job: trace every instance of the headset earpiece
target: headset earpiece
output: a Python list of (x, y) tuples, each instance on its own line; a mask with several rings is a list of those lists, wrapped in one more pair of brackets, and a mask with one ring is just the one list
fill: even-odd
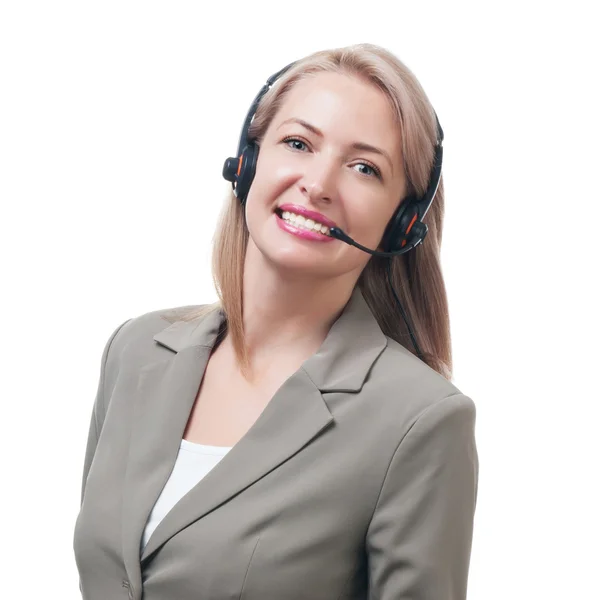
[(241, 157), (230, 157), (225, 160), (223, 168), (222, 174), (225, 180), (235, 183), (238, 172), (239, 172)]
[(382, 238), (381, 246), (384, 252), (391, 252), (399, 250), (408, 244), (414, 244), (415, 246), (422, 242), (427, 232), (427, 226), (420, 221), (417, 206), (418, 199), (413, 196), (408, 196), (401, 204), (389, 223)]
[(399, 250), (408, 244), (415, 247), (424, 241), (428, 231), (428, 226), (422, 222), (433, 201), (440, 183), (443, 158), (443, 131), (435, 114), (437, 126), (437, 143), (435, 147), (433, 165), (426, 191), (421, 198), (412, 195), (403, 200), (394, 216), (390, 220), (382, 238), (381, 247), (388, 252)]
[(256, 171), (256, 166), (258, 155), (258, 147), (253, 143), (246, 145), (239, 158), (233, 157), (227, 158), (224, 164), (223, 171), (223, 177), (228, 181), (232, 182), (234, 193), (243, 206), (244, 205)]

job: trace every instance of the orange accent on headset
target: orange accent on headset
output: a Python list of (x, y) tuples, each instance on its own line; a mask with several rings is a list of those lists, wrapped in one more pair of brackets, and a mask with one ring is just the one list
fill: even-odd
[(416, 212), (412, 219), (408, 227), (407, 228), (406, 233), (407, 235), (410, 231), (413, 225), (417, 218), (417, 215)]
[[(406, 233), (407, 235), (410, 231), (417, 218), (417, 214), (415, 213), (408, 227), (407, 228)], [(404, 247), (406, 245), (407, 241), (404, 239), (401, 244), (401, 247)]]
[(236, 174), (238, 177), (241, 171), (243, 156), (242, 154), (239, 159), (238, 169)]

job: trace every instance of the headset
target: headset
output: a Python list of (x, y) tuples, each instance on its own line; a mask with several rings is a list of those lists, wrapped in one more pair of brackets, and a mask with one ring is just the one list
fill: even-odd
[[(401, 203), (385, 229), (381, 244), (384, 251), (376, 251), (361, 245), (337, 227), (330, 228), (329, 235), (375, 256), (390, 258), (404, 254), (415, 248), (424, 241), (428, 231), (428, 227), (423, 220), (432, 203), (440, 183), (443, 157), (443, 141), (444, 135), (437, 116), (434, 110), (437, 127), (437, 139), (435, 147), (433, 164), (426, 192), (420, 197), (413, 194), (406, 197)], [(248, 130), (260, 102), (263, 97), (281, 75), (295, 65), (297, 61), (294, 61), (268, 78), (251, 105), (243, 125), (238, 146), (237, 156), (226, 158), (223, 169), (223, 177), (232, 183), (233, 193), (244, 207), (255, 174), (259, 150), (258, 145), (248, 139)], [(424, 360), (411, 326), (395, 290), (391, 278), (391, 259), (387, 263), (387, 273), (389, 284), (402, 316), (407, 326), (413, 344), (419, 357)]]

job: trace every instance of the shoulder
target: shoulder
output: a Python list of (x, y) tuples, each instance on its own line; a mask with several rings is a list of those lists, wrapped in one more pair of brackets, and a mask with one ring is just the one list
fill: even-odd
[(109, 337), (104, 349), (104, 362), (108, 373), (117, 371), (124, 361), (136, 363), (140, 366), (145, 362), (159, 359), (154, 336), (179, 320), (190, 320), (199, 319), (214, 307), (211, 303), (202, 305), (188, 305), (154, 310), (129, 318), (115, 329)]
[(446, 378), (396, 341), (386, 336), (387, 344), (385, 349), (374, 366), (373, 370), (379, 384), (390, 389), (403, 390), (409, 394), (421, 408), (425, 408), (423, 402), (427, 403), (427, 399), (438, 398), (454, 395), (461, 392), (454, 382)]
[(374, 364), (361, 392), (364, 408), (369, 412), (369, 419), (382, 439), (386, 439), (391, 446), (395, 446), (416, 423), (427, 421), (435, 428), (436, 421), (440, 427), (454, 418), (460, 420), (474, 422), (476, 410), (475, 402), (454, 384), (394, 340), (388, 337), (386, 347)]
[(101, 365), (101, 384), (104, 396), (109, 397), (119, 377), (124, 375), (137, 373), (144, 365), (165, 359), (165, 352), (171, 353), (154, 340), (154, 336), (179, 321), (188, 321), (201, 320), (203, 316), (215, 308), (215, 304), (202, 304), (200, 305), (189, 305), (153, 310), (130, 318), (118, 325), (109, 336), (104, 347)]

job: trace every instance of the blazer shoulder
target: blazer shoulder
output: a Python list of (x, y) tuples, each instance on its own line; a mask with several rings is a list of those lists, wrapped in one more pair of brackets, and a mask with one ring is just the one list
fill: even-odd
[(110, 347), (105, 349), (108, 363), (114, 368), (118, 368), (123, 361), (136, 362), (152, 361), (156, 358), (154, 336), (177, 321), (199, 319), (212, 308), (215, 304), (200, 304), (158, 309), (137, 315), (128, 319), (117, 328), (109, 340)]
[(381, 362), (380, 368), (389, 374), (389, 378), (397, 383), (421, 389), (427, 395), (438, 397), (445, 395), (451, 395), (462, 392), (455, 383), (447, 378), (424, 362), (417, 356), (393, 339), (387, 336), (387, 345), (378, 362)]
[[(393, 430), (401, 423), (400, 431), (403, 431), (421, 415), (440, 402), (452, 398), (447, 406), (456, 406), (457, 403), (469, 406), (471, 410), (475, 410), (475, 402), (453, 383), (393, 339), (388, 337), (386, 347), (375, 363), (363, 390), (371, 402), (377, 406), (377, 411), (387, 419), (386, 428)], [(397, 431), (392, 435), (397, 435)]]

